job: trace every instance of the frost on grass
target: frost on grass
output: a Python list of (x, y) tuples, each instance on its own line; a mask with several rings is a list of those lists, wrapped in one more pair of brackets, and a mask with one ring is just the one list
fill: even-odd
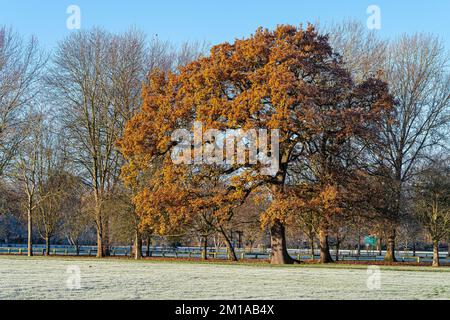
[[(373, 291), (367, 287), (368, 274), (365, 268), (327, 268), (306, 266), (292, 267), (274, 267), (180, 263), (154, 263), (146, 261), (74, 259), (53, 259), (10, 257), (0, 257), (0, 299), (450, 299), (450, 270), (434, 271), (429, 269), (417, 271), (411, 270), (391, 270), (381, 269), (380, 288)], [(67, 273), (67, 267), (76, 265), (81, 273), (81, 289), (68, 289), (67, 280), (72, 275)]]

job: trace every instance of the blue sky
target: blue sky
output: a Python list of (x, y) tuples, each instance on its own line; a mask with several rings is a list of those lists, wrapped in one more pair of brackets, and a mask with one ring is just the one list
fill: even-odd
[(378, 32), (384, 37), (393, 37), (402, 33), (423, 32), (430, 32), (440, 35), (450, 50), (450, 0), (421, 1), (417, 0), (343, 0), (339, 1), (325, 0), (229, 0), (225, 1), (205, 0), (146, 0), (108, 0), (0, 0), (0, 25), (12, 26), (23, 35), (36, 35), (44, 46), (49, 49), (71, 31), (66, 28), (66, 21), (68, 17), (66, 10), (69, 5), (78, 5), (81, 10), (81, 28), (100, 26), (111, 31), (122, 31), (133, 25), (144, 31), (150, 36), (157, 34), (160, 39), (169, 40), (177, 44), (185, 40), (205, 40), (212, 44), (228, 41), (249, 35), (259, 26), (272, 28), (278, 24), (285, 23), (296, 24), (319, 21), (323, 23), (353, 18), (365, 23), (368, 17), (366, 10), (369, 5), (378, 5), (381, 10), (381, 28)]

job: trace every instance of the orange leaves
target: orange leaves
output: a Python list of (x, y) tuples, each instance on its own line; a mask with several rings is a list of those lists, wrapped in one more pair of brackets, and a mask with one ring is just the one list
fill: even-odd
[[(286, 222), (296, 211), (307, 210), (326, 216), (340, 212), (342, 193), (338, 191), (345, 175), (342, 158), (348, 151), (349, 141), (365, 138), (375, 133), (381, 119), (389, 113), (393, 103), (386, 84), (377, 79), (370, 79), (358, 86), (354, 84), (349, 74), (328, 43), (327, 37), (318, 34), (312, 25), (304, 28), (282, 24), (272, 31), (260, 28), (249, 38), (214, 46), (209, 56), (201, 58), (180, 69), (178, 73), (152, 72), (143, 91), (143, 105), (140, 112), (128, 123), (120, 146), (129, 163), (123, 170), (123, 179), (138, 186), (140, 191), (134, 201), (145, 222), (158, 225), (160, 232), (166, 232), (187, 223), (206, 210), (212, 210), (218, 218), (224, 217), (254, 188), (262, 185), (281, 187), (272, 197), (269, 208), (262, 218), (264, 225), (276, 220)], [(203, 129), (233, 130), (238, 129), (279, 129), (280, 153), (279, 170), (275, 176), (263, 177), (259, 174), (260, 165), (237, 164), (225, 171), (223, 167), (193, 166), (177, 166), (170, 162), (171, 134), (176, 129), (191, 129), (195, 120), (202, 122)], [(289, 170), (300, 162), (311, 171), (306, 174), (309, 183), (293, 183), (305, 178), (301, 176), (291, 179)]]

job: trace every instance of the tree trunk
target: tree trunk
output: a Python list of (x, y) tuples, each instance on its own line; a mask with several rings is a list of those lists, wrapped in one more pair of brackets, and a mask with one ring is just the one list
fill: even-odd
[(96, 257), (98, 258), (102, 258), (106, 255), (104, 253), (103, 238), (103, 224), (102, 217), (101, 206), (99, 202), (98, 196), (96, 196), (95, 214), (97, 237), (97, 253)]
[(103, 258), (104, 256), (103, 247), (103, 243), (102, 228), (97, 226), (97, 258)]
[(339, 254), (340, 246), (340, 242), (339, 237), (336, 241), (336, 248), (335, 257), (335, 261), (339, 261)]
[(361, 254), (361, 236), (362, 235), (358, 234), (358, 238), (357, 249), (357, 254), (355, 254), (359, 257)]
[(449, 259), (450, 257), (450, 236), (447, 240), (448, 251), (447, 256)]
[(333, 262), (333, 260), (330, 253), (328, 239), (328, 230), (325, 228), (321, 228), (319, 232), (320, 252), (320, 263), (329, 263)]
[(27, 216), (27, 245), (28, 253), (27, 253), (29, 257), (33, 256), (33, 241), (32, 236), (33, 232), (32, 227), (32, 213), (31, 209), (28, 209)]
[(146, 244), (146, 257), (149, 257), (150, 255), (150, 250), (151, 238), (149, 237), (147, 237)]
[(207, 251), (208, 245), (207, 236), (204, 236), (202, 239), (203, 244), (202, 255), (202, 259), (204, 260), (208, 260), (208, 255)]
[(414, 240), (412, 246), (413, 253), (413, 257), (417, 256), (416, 255), (416, 240)]
[(50, 237), (47, 235), (45, 238), (46, 246), (45, 255), (48, 256), (50, 255)]
[(292, 257), (288, 254), (286, 241), (285, 236), (285, 227), (282, 222), (278, 220), (273, 223), (270, 229), (271, 241), (271, 264), (292, 264), (296, 262)]
[(433, 240), (433, 257), (432, 266), (434, 267), (438, 267), (440, 266), (439, 255), (439, 241), (437, 240)]
[(311, 252), (312, 260), (314, 260), (314, 253), (315, 255), (314, 248), (314, 236), (311, 236), (310, 239), (310, 248)]
[(396, 231), (394, 227), (389, 234), (388, 237), (387, 249), (386, 254), (384, 258), (385, 261), (390, 262), (397, 262), (395, 255), (395, 243)]
[(238, 261), (238, 259), (235, 252), (234, 247), (233, 247), (230, 239), (227, 235), (224, 229), (220, 225), (220, 231), (222, 235), (224, 238), (228, 253), (229, 253), (229, 256), (230, 260), (234, 261)]
[(135, 238), (134, 242), (135, 246), (134, 253), (134, 258), (137, 260), (141, 258), (142, 258), (142, 247), (143, 243), (138, 230), (136, 228), (135, 233)]
[(378, 251), (378, 255), (381, 256), (382, 254), (382, 239), (381, 236), (378, 240), (378, 249), (377, 247)]
[[(109, 232), (109, 218), (107, 217), (106, 216), (104, 220), (103, 218), (104, 223), (103, 232), (103, 238), (102, 242), (103, 246), (103, 252), (104, 256), (109, 256), (111, 255), (110, 251)], [(131, 257), (131, 253), (130, 251), (130, 255)]]

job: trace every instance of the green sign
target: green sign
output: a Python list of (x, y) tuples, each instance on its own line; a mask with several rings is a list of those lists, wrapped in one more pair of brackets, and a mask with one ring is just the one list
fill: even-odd
[(365, 235), (364, 240), (365, 245), (370, 246), (375, 246), (377, 241), (377, 238), (374, 236), (366, 236)]

